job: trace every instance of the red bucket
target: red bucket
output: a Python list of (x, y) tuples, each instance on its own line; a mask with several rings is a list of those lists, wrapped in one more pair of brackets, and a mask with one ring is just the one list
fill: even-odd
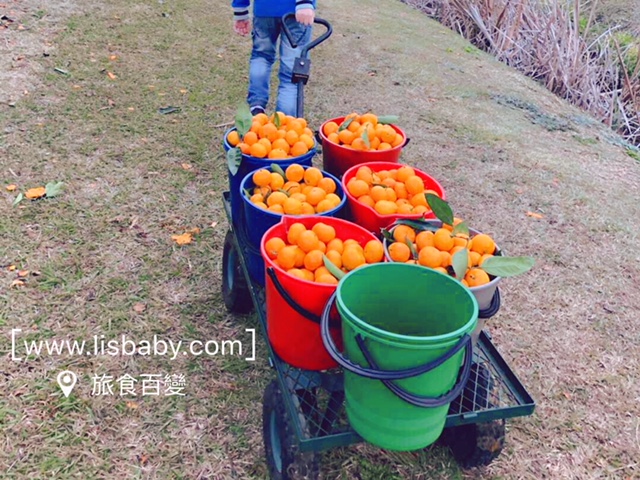
[(402, 149), (408, 142), (406, 135), (398, 126), (391, 125), (396, 132), (402, 135), (404, 140), (400, 145), (388, 150), (378, 151), (372, 150), (368, 151), (354, 150), (332, 142), (324, 135), (324, 128), (326, 124), (332, 121), (339, 125), (344, 121), (345, 117), (339, 117), (325, 121), (319, 129), (319, 134), (322, 143), (323, 169), (337, 177), (341, 177), (349, 168), (363, 163), (383, 161), (384, 162), (398, 162)]
[[(434, 212), (429, 211), (422, 214), (399, 214), (381, 215), (376, 210), (369, 206), (361, 203), (349, 192), (346, 186), (349, 180), (355, 176), (360, 165), (355, 165), (345, 172), (342, 178), (342, 183), (343, 189), (347, 197), (347, 202), (349, 214), (348, 218), (369, 231), (379, 235), (381, 228), (385, 228), (398, 219), (415, 219), (424, 218), (431, 219), (435, 218)], [(445, 192), (441, 184), (432, 177), (412, 166), (416, 175), (423, 179), (425, 190), (432, 190), (438, 194), (443, 200), (446, 200)], [(372, 162), (365, 165), (375, 172), (400, 168), (402, 164), (390, 162)]]
[[(268, 337), (272, 347), (281, 359), (293, 366), (303, 369), (319, 371), (334, 368), (337, 364), (325, 349), (321, 336), (320, 319), (323, 310), (330, 297), (336, 291), (336, 285), (315, 283), (292, 276), (279, 267), (266, 253), (265, 244), (270, 238), (279, 237), (286, 242), (288, 229), (291, 224), (298, 222), (310, 229), (317, 223), (322, 222), (335, 228), (337, 237), (344, 240), (351, 238), (357, 241), (364, 247), (368, 241), (375, 239), (373, 235), (357, 225), (339, 218), (314, 216), (301, 217), (283, 216), (281, 222), (273, 226), (264, 234), (261, 244), (261, 252), (266, 268), (266, 281), (265, 288)], [(330, 331), (339, 348), (342, 348), (340, 318), (334, 308), (331, 316), (333, 324)]]

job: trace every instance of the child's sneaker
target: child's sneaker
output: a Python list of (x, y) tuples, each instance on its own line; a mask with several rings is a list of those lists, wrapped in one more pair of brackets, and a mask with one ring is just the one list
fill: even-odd
[(256, 115), (261, 113), (265, 113), (265, 110), (262, 106), (258, 105), (250, 108), (250, 110), (251, 114), (255, 116)]

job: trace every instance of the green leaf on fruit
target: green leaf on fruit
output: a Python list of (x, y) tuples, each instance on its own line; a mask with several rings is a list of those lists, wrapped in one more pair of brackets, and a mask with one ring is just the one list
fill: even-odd
[(397, 124), (399, 117), (396, 115), (384, 115), (378, 117), (378, 123), (383, 124)]
[(361, 136), (363, 140), (365, 145), (368, 149), (371, 148), (371, 144), (368, 133), (367, 129), (365, 128)]
[(468, 250), (464, 248), (454, 254), (452, 260), (452, 265), (455, 275), (458, 280), (462, 280), (464, 277), (468, 268)]
[(285, 181), (286, 182), (287, 180), (285, 172), (278, 164), (274, 163), (273, 162), (270, 166), (272, 171), (280, 175)]
[(411, 253), (411, 256), (413, 260), (417, 260), (419, 255), (415, 245), (414, 244), (409, 238), (405, 237), (405, 242), (409, 248)]
[(233, 148), (228, 150), (226, 155), (227, 159), (228, 168), (231, 174), (234, 176), (237, 174), (242, 160), (242, 154), (239, 148)]
[(241, 102), (238, 107), (235, 118), (235, 126), (240, 138), (243, 138), (250, 129), (253, 121), (253, 117), (250, 111), (249, 106), (245, 102)]
[(430, 230), (435, 232), (440, 227), (432, 223), (426, 221), (420, 220), (403, 219), (399, 219), (394, 223), (397, 225), (406, 225), (411, 227), (415, 230), (419, 230), (421, 231), (426, 230)]
[(333, 263), (327, 256), (323, 254), (323, 261), (324, 265), (327, 269), (336, 279), (340, 280), (347, 274), (344, 272)]
[(381, 228), (381, 233), (383, 238), (390, 242), (394, 242), (395, 240), (393, 236), (392, 232), (385, 228)]
[(62, 192), (62, 188), (64, 184), (63, 182), (50, 182), (46, 184), (45, 189), (45, 196), (48, 198), (54, 197), (58, 195)]
[(338, 130), (339, 132), (343, 130), (347, 129), (354, 119), (356, 117), (352, 117), (347, 119), (341, 123)]
[(531, 257), (514, 257), (492, 256), (483, 261), (481, 268), (491, 275), (502, 277), (510, 277), (522, 274), (530, 270), (535, 265), (535, 260)]
[(470, 232), (467, 224), (466, 221), (464, 221), (453, 227), (452, 234), (454, 236), (458, 235), (456, 234), (461, 234), (469, 236)]
[(425, 196), (430, 208), (438, 219), (442, 221), (444, 225), (445, 224), (449, 225), (453, 225), (454, 221), (454, 217), (453, 212), (451, 208), (447, 202), (436, 195), (432, 193), (426, 193)]

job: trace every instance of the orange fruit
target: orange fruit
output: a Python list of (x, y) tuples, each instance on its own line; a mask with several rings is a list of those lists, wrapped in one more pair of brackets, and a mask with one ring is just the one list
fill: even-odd
[(408, 194), (413, 195), (419, 194), (424, 192), (424, 183), (422, 178), (416, 175), (412, 175), (407, 178), (404, 183)]
[(446, 268), (447, 267), (451, 265), (452, 265), (452, 255), (448, 252), (444, 251), (440, 251), (441, 265), (441, 266)]
[(432, 268), (440, 267), (442, 262), (440, 254), (441, 252), (436, 248), (432, 246), (426, 246), (419, 250), (418, 264)]
[(435, 267), (434, 270), (447, 275), (449, 274), (446, 268), (442, 267)]
[(484, 285), (490, 282), (490, 278), (486, 272), (480, 268), (471, 268), (466, 274), (464, 278), (468, 284), (469, 287), (474, 287)]
[(474, 251), (470, 251), (468, 255), (469, 255), (469, 266), (478, 266), (482, 257), (483, 256), (479, 253)]
[(344, 249), (344, 245), (342, 240), (338, 238), (334, 238), (334, 239), (328, 242), (327, 245), (327, 252), (332, 251), (336, 251), (340, 254), (342, 254)]
[(255, 194), (250, 197), (250, 201), (253, 203), (257, 203), (264, 202), (264, 198), (261, 194), (257, 193), (259, 194)]
[(287, 141), (282, 138), (276, 138), (276, 139), (272, 141), (272, 149), (279, 149), (289, 154), (290, 149), (290, 145), (287, 142)]
[(326, 198), (322, 200), (315, 206), (315, 212), (317, 213), (321, 213), (329, 211), (335, 208), (335, 206), (331, 201)]
[(257, 133), (250, 131), (244, 135), (243, 139), (243, 143), (245, 143), (250, 146), (254, 144), (258, 141), (258, 137)]
[(305, 215), (312, 215), (316, 213), (314, 207), (310, 204), (308, 202), (304, 201), (302, 204), (302, 214)]
[(416, 234), (413, 228), (407, 225), (397, 225), (393, 230), (393, 237), (397, 242), (401, 242), (406, 243), (407, 238), (412, 244), (416, 238)]
[(296, 259), (296, 246), (290, 245), (283, 247), (278, 251), (276, 259), (277, 263), (282, 269), (287, 270), (295, 267)]
[(364, 180), (352, 178), (347, 184), (347, 189), (351, 195), (352, 195), (356, 198), (360, 198), (361, 196), (369, 194), (369, 186)]
[(396, 133), (395, 138), (391, 143), (391, 146), (394, 147), (400, 146), (404, 142), (404, 138), (402, 134)]
[(447, 251), (451, 250), (454, 246), (454, 241), (450, 233), (447, 229), (443, 228), (439, 228), (434, 234), (434, 239), (433, 237), (435, 247), (442, 251)]
[(302, 214), (302, 202), (295, 198), (289, 197), (284, 201), (282, 205), (284, 213), (290, 215), (298, 215)]
[(274, 205), (283, 205), (284, 203), (288, 198), (286, 194), (282, 192), (276, 191), (277, 192), (272, 192), (268, 197), (266, 202), (269, 207), (273, 206)]
[(347, 129), (344, 129), (338, 133), (338, 137), (340, 142), (344, 145), (350, 145), (355, 137), (354, 133)]
[(353, 270), (366, 263), (366, 259), (362, 250), (352, 246), (350, 247), (346, 247), (342, 255), (342, 265), (349, 271)]
[(483, 254), (485, 255), (481, 255), (481, 257), (478, 263), (478, 266), (481, 266), (486, 259), (491, 257), (494, 255), (490, 254)]
[(496, 247), (495, 243), (489, 235), (480, 233), (482, 234), (475, 235), (472, 240), (471, 251), (477, 252), (482, 255), (487, 254), (494, 254)]
[(376, 263), (383, 261), (384, 256), (384, 250), (382, 242), (378, 240), (370, 240), (365, 244), (364, 251), (364, 256), (367, 264)]
[(278, 214), (283, 214), (284, 212), (284, 208), (283, 210), (282, 204), (273, 204), (275, 205), (268, 206), (267, 210), (273, 213)]
[(288, 181), (296, 182), (300, 182), (303, 180), (305, 171), (304, 172), (304, 167), (295, 163), (288, 166), (285, 171), (285, 175)]
[(380, 185), (375, 185), (370, 189), (369, 194), (376, 203), (381, 200), (387, 200), (386, 188)]
[[(451, 231), (453, 230), (453, 226), (454, 226), (455, 226), (462, 222), (463, 220), (457, 217), (454, 217), (453, 225), (446, 224), (443, 224), (443, 227)], [(436, 193), (434, 192), (429, 192), (432, 193)]]
[(319, 267), (323, 266), (323, 254), (322, 250), (315, 249), (310, 251), (305, 255), (304, 262), (304, 267), (308, 270), (313, 272)]
[(323, 127), (323, 132), (325, 136), (329, 137), (332, 133), (336, 133), (338, 131), (339, 127), (337, 123), (333, 121), (328, 121)]
[(261, 143), (256, 142), (250, 146), (249, 153), (252, 157), (260, 158), (264, 158), (267, 156), (268, 152), (266, 147)]
[(281, 189), (284, 185), (285, 181), (283, 177), (278, 173), (274, 172), (271, 172), (271, 183), (269, 184), (270, 188), (274, 191)]
[(340, 143), (339, 138), (339, 136), (337, 132), (332, 132), (334, 133), (329, 134), (327, 138), (330, 142), (337, 144), (339, 144)]
[(307, 280), (306, 275), (302, 269), (297, 268), (293, 268), (288, 270), (287, 271), (288, 274), (300, 279), (305, 280)]
[(398, 207), (397, 213), (400, 214), (409, 214), (413, 213), (413, 206), (409, 203), (401, 203), (399, 199), (396, 203), (397, 203)]
[(366, 166), (360, 166), (356, 172), (355, 178), (361, 180), (365, 181), (367, 184), (371, 184), (373, 181), (373, 173), (370, 167)]
[(420, 206), (424, 207), (424, 211), (427, 211), (427, 205), (428, 205), (425, 197), (423, 193), (418, 193), (413, 195), (412, 195), (409, 200), (412, 206), (416, 207)]
[(299, 235), (303, 232), (307, 230), (305, 225), (301, 223), (297, 222), (292, 224), (289, 228), (287, 232), (287, 240), (290, 245), (296, 245)]
[(259, 113), (253, 116), (253, 121), (257, 121), (262, 125), (263, 125), (269, 121), (269, 117), (264, 113)]
[(322, 222), (318, 222), (312, 227), (312, 231), (316, 234), (319, 240), (325, 243), (329, 243), (336, 238), (336, 232), (334, 227)]
[(289, 152), (292, 157), (296, 157), (301, 156), (307, 153), (309, 150), (308, 146), (302, 141), (296, 141), (291, 147)]
[(270, 123), (266, 123), (259, 128), (258, 134), (261, 139), (267, 139), (271, 141), (277, 139), (277, 128), (274, 124)]
[(318, 238), (315, 232), (311, 230), (305, 230), (299, 234), (296, 244), (306, 253), (318, 248)]
[(342, 268), (342, 255), (336, 250), (328, 250), (325, 254), (328, 259), (338, 268)]
[(238, 133), (236, 130), (232, 130), (227, 136), (227, 142), (233, 147), (237, 146), (240, 142), (240, 138)]
[(337, 187), (336, 183), (332, 178), (328, 177), (324, 177), (319, 181), (317, 186), (323, 189), (327, 194), (336, 192)]
[(404, 182), (410, 177), (415, 176), (415, 170), (410, 166), (404, 165), (397, 169), (397, 181), (405, 183)]
[(322, 188), (318, 187), (312, 187), (310, 191), (306, 195), (306, 201), (314, 206), (318, 205), (326, 196), (326, 192)]
[[(301, 194), (301, 188), (300, 184), (296, 181), (288, 181), (282, 186), (282, 190), (285, 190), (290, 196), (294, 196), (296, 194)], [(303, 194), (302, 198), (297, 198), (302, 201), (306, 200), (305, 199), (305, 196)]]
[(288, 158), (287, 152), (281, 149), (273, 149), (269, 152), (268, 157), (270, 159), (279, 160)]
[(329, 273), (318, 276), (316, 279), (316, 283), (325, 284), (337, 285), (338, 281), (334, 276)]
[(388, 247), (388, 252), (389, 256), (393, 261), (398, 262), (405, 262), (410, 259), (411, 255), (411, 251), (408, 245), (404, 243), (398, 242), (393, 242)]
[(265, 244), (265, 249), (267, 254), (270, 259), (275, 260), (277, 257), (278, 253), (282, 248), (286, 246), (284, 240), (278, 237), (271, 237)]
[(299, 136), (298, 133), (292, 130), (288, 130), (286, 133), (284, 138), (290, 146), (293, 146), (299, 140)]
[(304, 181), (306, 185), (317, 186), (320, 181), (323, 177), (322, 171), (315, 167), (310, 167), (305, 170), (304, 177)]
[(299, 136), (299, 141), (303, 142), (306, 146), (309, 151), (315, 144), (313, 137), (307, 134), (304, 133)]
[(426, 246), (434, 246), (434, 239), (433, 241), (434, 234), (432, 231), (426, 230), (427, 231), (422, 231), (417, 234), (415, 240), (416, 246), (419, 251)]
[(358, 201), (359, 202), (372, 208), (374, 208), (376, 202), (368, 195), (362, 195), (357, 199)]
[(374, 209), (380, 214), (383, 215), (388, 215), (396, 213), (398, 209), (397, 203), (391, 201), (385, 200), (381, 200), (375, 203)]

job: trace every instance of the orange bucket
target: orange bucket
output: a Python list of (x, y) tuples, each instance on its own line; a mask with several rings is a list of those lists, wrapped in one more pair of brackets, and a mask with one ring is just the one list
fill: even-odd
[(330, 122), (334, 122), (339, 125), (344, 121), (345, 117), (339, 117), (325, 121), (318, 131), (322, 145), (323, 167), (322, 169), (340, 178), (349, 168), (363, 163), (383, 161), (384, 162), (398, 162), (402, 149), (408, 142), (405, 132), (395, 125), (391, 125), (396, 132), (402, 135), (404, 140), (400, 145), (388, 150), (378, 151), (372, 150), (368, 151), (354, 150), (332, 142), (324, 135), (324, 126)]
[[(273, 226), (264, 234), (261, 244), (261, 253), (265, 262), (266, 274), (265, 284), (267, 328), (268, 337), (273, 349), (282, 360), (297, 368), (319, 371), (334, 368), (337, 364), (325, 349), (321, 335), (320, 323), (322, 312), (331, 295), (335, 292), (337, 285), (323, 284), (307, 281), (288, 274), (267, 255), (265, 245), (271, 238), (278, 237), (286, 242), (288, 228), (294, 223), (302, 223), (308, 229), (321, 222), (334, 227), (337, 238), (345, 240), (351, 238), (358, 242), (364, 247), (367, 242), (377, 238), (359, 226), (345, 220), (332, 217), (309, 216), (301, 217), (283, 216), (281, 222)], [(341, 349), (342, 343), (340, 318), (336, 310), (332, 311), (330, 334)]]

